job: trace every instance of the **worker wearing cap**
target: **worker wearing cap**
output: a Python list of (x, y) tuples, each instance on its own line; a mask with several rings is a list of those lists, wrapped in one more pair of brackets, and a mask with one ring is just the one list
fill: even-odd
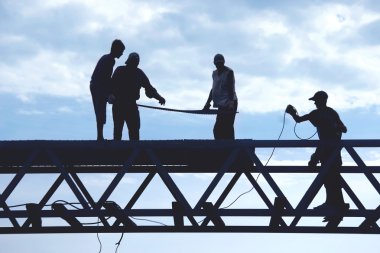
[(110, 94), (111, 78), (115, 62), (115, 58), (119, 58), (123, 54), (125, 47), (121, 40), (116, 39), (112, 42), (111, 49), (110, 53), (102, 56), (97, 63), (92, 75), (90, 83), (90, 89), (92, 97), (94, 109), (96, 117), (97, 127), (97, 140), (100, 141), (104, 140), (103, 133), (103, 128), (106, 121), (106, 112), (107, 100)]
[(203, 110), (208, 110), (211, 105), (211, 101), (213, 101), (213, 107), (218, 108), (218, 111), (213, 131), (215, 139), (235, 139), (234, 128), (234, 124), (237, 107), (238, 102), (235, 90), (235, 81), (234, 74), (233, 70), (225, 65), (225, 60), (222, 54), (216, 54), (214, 58), (214, 64), (216, 67), (212, 74), (213, 84), (206, 103)]
[(156, 89), (151, 85), (149, 80), (145, 73), (138, 67), (140, 60), (138, 53), (132, 52), (125, 63), (127, 65), (117, 67), (112, 77), (112, 94), (111, 98), (113, 105), (112, 112), (113, 110), (114, 132), (114, 140), (121, 140), (124, 122), (127, 124), (130, 140), (139, 140), (140, 118), (139, 111), (136, 102), (140, 97), (140, 90), (143, 86), (147, 97), (157, 99), (161, 105), (165, 105), (165, 99), (159, 95)]
[[(337, 141), (341, 140), (342, 133), (346, 133), (347, 129), (341, 120), (337, 112), (333, 109), (327, 106), (327, 102), (328, 96), (326, 92), (322, 91), (318, 91), (309, 100), (313, 100), (317, 108), (309, 113), (302, 116), (299, 116), (296, 109), (291, 104), (286, 108), (286, 112), (290, 114), (296, 122), (310, 121), (317, 129), (319, 139), (325, 141)], [(332, 209), (339, 210), (347, 207), (344, 201), (341, 189), (341, 177), (339, 172), (342, 162), (340, 150), (335, 159), (330, 164), (324, 183), (326, 191), (326, 202), (314, 209)], [(319, 146), (316, 151), (311, 157), (309, 164), (310, 167), (315, 167), (320, 161), (322, 166), (328, 163), (332, 155), (338, 147), (328, 143), (327, 145)]]

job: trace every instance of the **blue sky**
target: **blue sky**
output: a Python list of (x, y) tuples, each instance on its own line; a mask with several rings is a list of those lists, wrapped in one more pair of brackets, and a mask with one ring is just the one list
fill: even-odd
[[(122, 65), (130, 52), (137, 51), (141, 58), (140, 67), (146, 72), (152, 83), (167, 100), (166, 107), (181, 109), (202, 109), (211, 86), (212, 59), (217, 52), (225, 55), (227, 65), (235, 71), (237, 95), (239, 99), (239, 111), (235, 126), (237, 139), (277, 139), (282, 126), (283, 112), (287, 104), (291, 103), (303, 114), (315, 108), (308, 99), (318, 90), (325, 90), (329, 95), (328, 104), (337, 110), (348, 128), (345, 139), (378, 139), (380, 104), (380, 70), (380, 4), (375, 0), (319, 1), (245, 1), (241, 0), (227, 1), (137, 1), (115, 0), (104, 1), (90, 0), (21, 0), (17, 1), (1, 0), (0, 8), (0, 140), (30, 140), (34, 139), (83, 140), (96, 139), (96, 129), (89, 88), (90, 76), (99, 57), (108, 52), (113, 39), (120, 38), (126, 45), (126, 50), (115, 66)], [(346, 252), (377, 252), (378, 238), (374, 236), (336, 235), (190, 234), (138, 234), (127, 236), (118, 252), (202, 252), (209, 251), (230, 252), (232, 248), (239, 252), (250, 250), (277, 252), (285, 249), (290, 252), (335, 252), (343, 247)], [(213, 116), (180, 114), (140, 109), (142, 121), (141, 139), (212, 139)], [(98, 243), (94, 234), (86, 235), (62, 235), (0, 236), (0, 242), (5, 252), (25, 252), (27, 247), (32, 252), (97, 252)], [(273, 163), (305, 163), (308, 156), (299, 153), (291, 157), (279, 151), (273, 158)], [(112, 252), (119, 235), (102, 235), (105, 252)], [(296, 139), (293, 133), (294, 122), (287, 116), (283, 139)], [(378, 164), (380, 159), (378, 150), (363, 152), (369, 163)], [(297, 127), (300, 135), (309, 137), (315, 131), (309, 123)], [(110, 112), (104, 134), (106, 138), (112, 139), (112, 120)], [(286, 177), (283, 181), (288, 183), (290, 193), (297, 192), (297, 180)], [(379, 196), (374, 196), (367, 199), (368, 206), (378, 206)], [(12, 196), (12, 203), (19, 204), (25, 199), (21, 193)], [(143, 97), (140, 103), (158, 106), (156, 101)], [(202, 184), (194, 177), (187, 180), (189, 185)], [(235, 195), (249, 187), (243, 182)], [(371, 192), (370, 187), (364, 187), (363, 196)], [(129, 185), (137, 184), (137, 179), (130, 180)], [(354, 181), (359, 185), (365, 185), (363, 180)], [(32, 177), (25, 187), (34, 183)], [(96, 185), (105, 185), (101, 179)], [(0, 177), (2, 183), (9, 179)], [(249, 201), (243, 199), (240, 206)], [(87, 179), (90, 184), (95, 179)]]

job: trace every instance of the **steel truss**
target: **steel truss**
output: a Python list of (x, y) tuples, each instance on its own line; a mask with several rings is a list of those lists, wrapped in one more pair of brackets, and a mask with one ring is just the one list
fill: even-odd
[[(310, 204), (323, 185), (323, 178), (326, 174), (326, 166), (313, 170), (305, 166), (265, 166), (254, 151), (263, 148), (283, 148), (288, 149), (317, 147), (319, 145), (331, 145), (317, 141), (294, 141), (246, 140), (224, 141), (198, 140), (176, 140), (172, 141), (108, 141), (104, 142), (88, 141), (0, 141), (0, 174), (9, 174), (13, 177), (0, 196), (0, 222), (0, 229), (0, 234), (37, 233), (64, 233), (151, 232), (260, 232), (283, 233), (346, 233), (379, 234), (380, 229), (377, 223), (380, 216), (380, 205), (375, 209), (367, 209), (345, 180), (341, 177), (343, 189), (356, 206), (338, 214), (330, 210), (313, 210)], [(6, 203), (26, 174), (50, 174), (56, 176), (56, 180), (38, 203), (30, 203), (16, 210)], [(380, 166), (367, 166), (354, 148), (380, 148), (380, 140), (344, 140), (335, 144), (336, 150), (331, 159), (344, 148), (358, 166), (343, 166), (340, 173), (359, 173), (367, 177), (369, 184), (380, 194), (380, 185), (373, 173), (380, 173)], [(259, 209), (220, 208), (223, 202), (241, 177), (246, 177), (265, 204), (267, 208)], [(276, 173), (314, 173), (316, 176), (297, 205), (293, 207), (272, 176)], [(214, 177), (194, 207), (192, 207), (172, 178), (174, 173), (213, 173)], [(133, 207), (149, 184), (157, 174), (175, 199), (169, 209), (139, 209)], [(130, 173), (144, 173), (146, 177), (125, 206), (121, 207), (114, 202), (108, 200), (123, 178)], [(117, 174), (96, 202), (78, 175), (83, 173), (110, 173)], [(78, 210), (60, 203), (54, 203), (51, 209), (46, 208), (53, 195), (65, 181), (82, 207)], [(309, 217), (323, 217), (331, 215), (338, 217), (361, 217), (361, 223), (353, 228), (340, 225), (340, 219), (311, 226), (299, 225), (300, 218)], [(171, 224), (166, 226), (158, 225), (150, 226), (137, 224), (131, 217), (163, 217), (170, 218)], [(229, 217), (243, 217), (247, 219), (262, 217), (269, 220), (268, 225), (237, 225), (230, 221)], [(214, 204), (208, 200), (222, 178), (227, 173), (234, 175)], [(251, 173), (260, 173), (277, 197), (271, 200)], [(80, 220), (85, 217), (99, 218), (100, 223), (95, 225), (84, 225)], [(46, 220), (56, 217), (65, 221), (58, 224), (45, 225)], [(196, 218), (205, 218), (199, 223)], [(113, 217), (112, 223), (109, 217)]]

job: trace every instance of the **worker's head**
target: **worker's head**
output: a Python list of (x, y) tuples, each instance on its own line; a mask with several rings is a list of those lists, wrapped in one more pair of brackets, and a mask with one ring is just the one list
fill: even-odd
[(124, 63), (130, 67), (136, 67), (136, 69), (139, 64), (140, 60), (138, 53), (134, 52), (130, 53), (126, 62)]
[(219, 69), (222, 68), (224, 66), (225, 62), (224, 56), (221, 54), (216, 54), (214, 57), (214, 64), (218, 70)]
[(119, 58), (123, 53), (125, 49), (125, 47), (122, 41), (118, 39), (116, 39), (112, 42), (111, 49), (111, 55), (112, 55), (117, 58)]
[(328, 96), (328, 94), (324, 91), (319, 91), (315, 93), (313, 97), (312, 97), (308, 99), (314, 101), (317, 108), (321, 108), (326, 107)]

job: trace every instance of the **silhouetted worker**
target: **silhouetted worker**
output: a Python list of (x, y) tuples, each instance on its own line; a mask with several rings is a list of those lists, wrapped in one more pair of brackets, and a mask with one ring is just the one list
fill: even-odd
[(119, 58), (123, 54), (125, 47), (121, 40), (116, 39), (112, 43), (111, 50), (109, 54), (103, 55), (99, 60), (93, 72), (90, 83), (90, 89), (92, 97), (93, 104), (95, 112), (97, 125), (97, 140), (104, 140), (103, 133), (103, 127), (106, 122), (106, 112), (107, 100), (110, 94), (111, 88), (111, 78), (113, 70), (115, 63), (115, 58)]
[(113, 106), (114, 136), (114, 140), (122, 140), (122, 132), (125, 121), (128, 128), (130, 140), (139, 140), (140, 118), (138, 107), (136, 102), (140, 97), (140, 91), (141, 87), (145, 88), (145, 93), (147, 97), (157, 99), (161, 105), (165, 105), (165, 100), (150, 83), (149, 79), (142, 70), (138, 67), (140, 60), (138, 53), (132, 52), (125, 63), (127, 65), (117, 67), (112, 77), (112, 82)]
[[(314, 96), (309, 99), (315, 101), (317, 109), (312, 111), (308, 114), (301, 116), (299, 116), (296, 110), (292, 105), (288, 105), (286, 112), (290, 114), (296, 122), (310, 121), (317, 129), (319, 139), (325, 141), (337, 141), (341, 140), (342, 133), (346, 133), (347, 129), (341, 120), (337, 112), (333, 109), (327, 106), (327, 102), (328, 96), (326, 92), (322, 91), (317, 91)], [(331, 159), (327, 174), (324, 180), (324, 184), (326, 191), (326, 201), (321, 205), (314, 208), (315, 209), (325, 209), (342, 210), (348, 207), (344, 202), (341, 187), (340, 170), (342, 163), (340, 151), (332, 161), (332, 154), (336, 151), (337, 146), (333, 144), (323, 144), (319, 146), (311, 157), (308, 165), (314, 169), (320, 161), (322, 166), (326, 165)], [(324, 220), (329, 219), (326, 216)]]
[(216, 67), (212, 74), (213, 84), (207, 101), (203, 109), (208, 110), (211, 105), (211, 99), (213, 102), (213, 107), (218, 108), (218, 111), (213, 131), (215, 139), (235, 139), (234, 128), (235, 114), (236, 116), (238, 102), (235, 90), (235, 81), (234, 74), (233, 70), (226, 66), (224, 57), (220, 54), (216, 54), (214, 58), (214, 63)]

